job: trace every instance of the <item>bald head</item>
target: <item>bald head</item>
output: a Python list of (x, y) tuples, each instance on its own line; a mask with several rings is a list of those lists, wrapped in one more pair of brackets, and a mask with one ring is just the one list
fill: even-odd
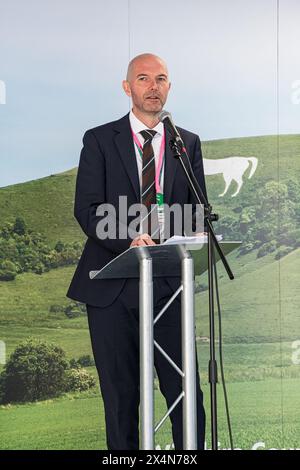
[(167, 67), (164, 61), (154, 54), (147, 53), (139, 55), (132, 59), (128, 66), (127, 77), (122, 84), (126, 95), (132, 99), (132, 110), (137, 118), (150, 128), (154, 127), (158, 122), (158, 115), (166, 102), (170, 86)]
[(132, 81), (132, 80), (135, 75), (135, 70), (141, 66), (146, 63), (147, 64), (160, 65), (163, 69), (164, 67), (166, 75), (168, 75), (168, 72), (166, 63), (159, 57), (153, 54), (149, 53), (145, 53), (137, 56), (132, 59), (129, 63), (127, 71), (126, 79), (128, 82)]

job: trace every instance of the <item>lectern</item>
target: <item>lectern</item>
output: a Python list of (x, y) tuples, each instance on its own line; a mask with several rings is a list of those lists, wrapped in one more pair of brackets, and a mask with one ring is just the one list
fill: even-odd
[[(183, 399), (183, 450), (193, 450), (197, 449), (196, 396), (196, 361), (194, 276), (207, 271), (207, 244), (181, 243), (179, 244), (165, 244), (153, 246), (130, 248), (114, 259), (100, 270), (90, 272), (90, 279), (114, 279), (135, 278), (139, 279), (140, 331), (140, 415), (141, 437), (141, 450), (153, 450), (155, 434), (179, 402)], [(156, 426), (154, 422), (154, 346), (158, 350), (182, 377), (182, 391), (165, 415)], [(181, 294), (182, 350), (182, 368), (174, 362), (154, 339), (153, 328), (156, 323), (179, 294)], [(177, 290), (154, 319), (153, 316), (153, 277), (181, 277), (181, 284)], [(221, 242), (222, 251), (225, 255), (234, 250), (241, 243), (237, 242)], [(220, 259), (216, 252), (216, 260)]]

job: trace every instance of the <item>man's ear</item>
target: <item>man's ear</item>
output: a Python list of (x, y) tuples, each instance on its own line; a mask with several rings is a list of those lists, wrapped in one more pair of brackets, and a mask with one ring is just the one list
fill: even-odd
[(125, 92), (127, 96), (131, 97), (131, 91), (129, 82), (127, 80), (123, 80), (122, 84), (123, 88), (123, 89)]

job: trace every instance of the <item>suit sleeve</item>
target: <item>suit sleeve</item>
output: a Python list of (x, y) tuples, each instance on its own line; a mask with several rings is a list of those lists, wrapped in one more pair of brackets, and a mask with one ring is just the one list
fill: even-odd
[[(129, 248), (131, 242), (131, 238), (119, 239), (118, 236), (113, 239), (100, 239), (97, 235), (97, 225), (104, 216), (97, 215), (97, 209), (99, 205), (106, 203), (105, 162), (105, 158), (101, 149), (92, 130), (88, 130), (83, 137), (83, 147), (81, 153), (76, 182), (75, 201), (74, 214), (84, 233), (105, 248), (115, 254), (119, 254)], [(115, 219), (116, 227), (118, 227), (117, 219)]]

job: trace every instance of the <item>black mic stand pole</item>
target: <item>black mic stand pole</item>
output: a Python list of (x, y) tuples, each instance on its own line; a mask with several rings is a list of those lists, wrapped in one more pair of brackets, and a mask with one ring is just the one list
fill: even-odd
[[(179, 137), (170, 140), (170, 147), (175, 157), (179, 159), (182, 168), (185, 174), (188, 183), (197, 203), (204, 206), (204, 216), (205, 224), (208, 230), (208, 276), (209, 298), (209, 318), (210, 340), (209, 380), (210, 384), (211, 410), (211, 428), (212, 450), (218, 450), (217, 414), (217, 394), (216, 385), (218, 380), (217, 365), (215, 357), (215, 335), (214, 312), (214, 282), (213, 275), (214, 271), (213, 256), (213, 251), (215, 247), (230, 279), (234, 279), (234, 276), (216, 237), (212, 224), (212, 222), (218, 220), (218, 215), (212, 213), (212, 208), (203, 193), (198, 183), (194, 174), (185, 148), (182, 139)], [(183, 160), (184, 156), (186, 161), (187, 167)]]

